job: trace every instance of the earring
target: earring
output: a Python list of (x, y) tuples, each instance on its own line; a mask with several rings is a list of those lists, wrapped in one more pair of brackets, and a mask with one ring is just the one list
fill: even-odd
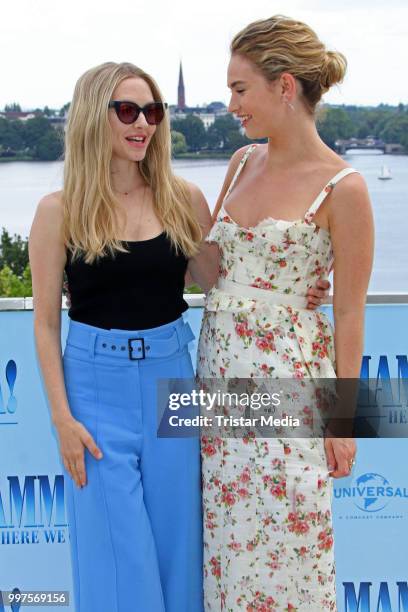
[(295, 107), (289, 101), (287, 97), (284, 97), (284, 101), (289, 107), (292, 111), (295, 111)]

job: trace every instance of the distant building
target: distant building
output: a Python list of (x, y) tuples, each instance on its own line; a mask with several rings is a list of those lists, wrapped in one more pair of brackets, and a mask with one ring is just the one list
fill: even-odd
[(180, 60), (179, 76), (178, 89), (178, 103), (177, 107), (181, 110), (185, 109), (186, 108), (185, 97), (184, 78), (183, 80), (182, 64)]
[(42, 115), (42, 113), (34, 111), (23, 112), (21, 111), (0, 111), (0, 117), (5, 119), (12, 120), (16, 120), (25, 121)]
[(204, 124), (205, 129), (208, 129), (214, 122), (217, 116), (223, 115), (227, 113), (227, 108), (223, 102), (217, 101), (211, 102), (210, 104), (203, 106), (190, 107), (186, 105), (186, 100), (185, 89), (182, 66), (182, 62), (180, 61), (177, 97), (177, 105), (170, 105), (170, 120), (183, 119), (188, 115), (195, 115), (200, 117)]

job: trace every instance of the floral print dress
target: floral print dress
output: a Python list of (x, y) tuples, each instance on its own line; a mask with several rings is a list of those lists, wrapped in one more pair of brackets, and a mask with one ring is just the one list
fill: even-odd
[[(327, 466), (322, 438), (260, 438), (249, 436), (238, 439), (203, 434), (201, 447), (203, 478), (205, 611), (282, 612), (336, 610), (333, 535), (331, 505), (332, 487)], [(219, 284), (208, 293), (199, 344), (197, 371), (199, 378), (251, 378), (274, 377), (292, 379), (335, 377), (334, 337), (331, 323), (322, 312), (306, 310), (306, 292), (319, 278), (328, 276), (333, 260), (333, 253), (329, 232), (313, 224), (313, 217), (321, 204), (340, 179), (355, 170), (348, 168), (338, 173), (325, 187), (302, 219), (292, 222), (268, 218), (250, 228), (240, 227), (222, 207), (207, 240), (218, 244), (220, 252)], [(249, 156), (257, 145), (252, 145), (246, 151), (224, 199), (226, 200)]]

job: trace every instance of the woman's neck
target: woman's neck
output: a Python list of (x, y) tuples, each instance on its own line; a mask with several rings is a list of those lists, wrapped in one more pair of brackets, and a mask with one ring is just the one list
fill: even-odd
[(320, 138), (314, 120), (297, 120), (293, 116), (290, 126), (268, 138), (268, 147), (266, 165), (275, 169), (279, 167), (286, 168), (292, 167), (297, 164), (301, 164), (307, 161), (314, 161), (326, 159), (329, 152), (331, 151)]
[(118, 159), (112, 159), (110, 168), (112, 185), (115, 192), (122, 193), (129, 193), (145, 186), (145, 181), (139, 170), (139, 164), (133, 161)]

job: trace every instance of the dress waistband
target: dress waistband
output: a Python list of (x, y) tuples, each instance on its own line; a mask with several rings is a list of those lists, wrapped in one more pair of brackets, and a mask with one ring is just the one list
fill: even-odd
[(71, 320), (67, 340), (67, 345), (86, 350), (92, 355), (98, 354), (133, 361), (137, 361), (148, 358), (160, 358), (172, 355), (187, 346), (189, 342), (195, 338), (190, 325), (180, 318), (172, 323), (155, 328), (138, 331), (119, 330), (115, 329), (107, 330)]
[(219, 290), (237, 297), (246, 298), (263, 301), (275, 305), (288, 305), (298, 309), (306, 309), (307, 305), (307, 300), (305, 296), (287, 294), (280, 292), (269, 290), (267, 290), (223, 279), (219, 279), (217, 285)]

